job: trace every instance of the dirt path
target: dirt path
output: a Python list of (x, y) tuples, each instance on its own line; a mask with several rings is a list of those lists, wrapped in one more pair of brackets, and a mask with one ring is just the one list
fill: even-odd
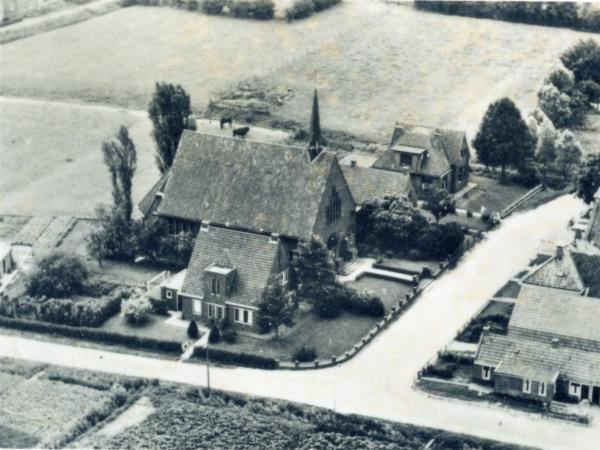
[[(458, 267), (430, 285), (415, 305), (356, 358), (337, 368), (306, 372), (264, 371), (240, 368), (211, 368), (212, 387), (255, 395), (280, 398), (331, 408), (344, 413), (357, 413), (525, 445), (553, 449), (596, 449), (600, 426), (597, 420), (587, 427), (493, 405), (434, 398), (412, 388), (414, 375), (436, 351), (451, 340), (458, 328), (508, 279), (533, 257), (541, 240), (566, 241), (569, 237), (566, 225), (569, 219), (580, 212), (583, 205), (572, 197), (565, 196), (534, 210), (510, 218), (467, 255)], [(156, 378), (198, 385), (206, 384), (204, 365), (161, 360), (43, 342), (12, 336), (0, 336), (0, 355), (33, 360), (48, 363), (135, 376)]]

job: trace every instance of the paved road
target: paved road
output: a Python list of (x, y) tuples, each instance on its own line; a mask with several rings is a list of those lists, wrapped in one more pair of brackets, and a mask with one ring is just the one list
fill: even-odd
[[(429, 286), (415, 305), (353, 360), (337, 368), (303, 372), (263, 371), (240, 368), (211, 368), (211, 382), (214, 387), (256, 395), (280, 398), (332, 408), (345, 413), (357, 413), (538, 447), (553, 449), (597, 449), (600, 432), (600, 417), (588, 427), (516, 411), (503, 407), (431, 397), (412, 388), (413, 377), (423, 364), (453, 337), (457, 329), (508, 279), (532, 258), (540, 240), (568, 240), (567, 221), (581, 210), (581, 203), (571, 197), (563, 197), (532, 211), (510, 218), (472, 251), (457, 268)], [(206, 383), (204, 366), (73, 347), (10, 336), (0, 336), (0, 355), (18, 357), (55, 364), (202, 385)]]

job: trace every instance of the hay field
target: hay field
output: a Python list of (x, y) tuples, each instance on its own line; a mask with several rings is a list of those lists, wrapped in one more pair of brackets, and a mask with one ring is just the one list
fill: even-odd
[(1, 214), (40, 215), (59, 215), (92, 216), (96, 203), (111, 202), (111, 188), (109, 176), (102, 159), (101, 142), (113, 138), (121, 124), (128, 126), (137, 148), (138, 166), (134, 181), (134, 200), (139, 200), (159, 176), (154, 163), (154, 144), (150, 137), (150, 125), (144, 114), (139, 114), (107, 108), (32, 101), (17, 101), (0, 98), (0, 209)]
[(381, 137), (387, 140), (395, 120), (466, 129), (473, 136), (489, 103), (503, 96), (511, 97), (523, 111), (536, 106), (536, 94), (542, 81), (557, 63), (560, 54), (579, 39), (597, 35), (547, 27), (540, 27), (496, 21), (447, 16), (416, 11), (410, 5), (389, 5), (381, 3), (353, 3), (340, 10), (344, 14), (336, 21), (345, 29), (337, 41), (324, 41), (319, 52), (312, 52), (291, 64), (264, 77), (261, 81), (268, 86), (281, 85), (295, 89), (296, 95), (276, 112), (278, 116), (304, 121), (315, 81), (320, 90), (321, 119), (325, 126)]

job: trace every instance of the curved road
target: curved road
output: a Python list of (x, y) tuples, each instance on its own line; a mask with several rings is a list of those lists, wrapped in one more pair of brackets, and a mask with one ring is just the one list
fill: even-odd
[[(300, 372), (268, 371), (240, 368), (211, 368), (212, 387), (254, 395), (279, 398), (331, 408), (344, 413), (356, 413), (526, 445), (554, 449), (597, 449), (600, 435), (600, 417), (589, 427), (513, 410), (500, 406), (431, 397), (411, 387), (416, 373), (437, 351), (451, 340), (460, 326), (513, 275), (528, 263), (534, 255), (541, 240), (568, 241), (567, 221), (581, 211), (582, 203), (566, 195), (535, 210), (508, 218), (500, 228), (492, 232), (452, 271), (430, 285), (412, 307), (354, 359), (336, 368)], [(16, 337), (0, 335), (0, 355), (20, 358), (67, 366), (202, 385), (206, 382), (204, 366), (67, 346)]]

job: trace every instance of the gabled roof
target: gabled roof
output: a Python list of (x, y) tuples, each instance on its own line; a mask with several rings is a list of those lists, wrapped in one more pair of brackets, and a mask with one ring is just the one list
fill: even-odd
[(585, 351), (559, 345), (554, 347), (550, 341), (529, 340), (520, 336), (495, 334), (484, 331), (474, 364), (496, 367), (496, 374), (505, 375), (551, 383), (555, 381), (557, 376), (561, 376), (575, 382), (596, 385), (600, 383), (600, 353)]
[(421, 154), (426, 150), (417, 172), (425, 175), (438, 177), (448, 172), (452, 165), (462, 165), (464, 160), (462, 154), (463, 145), (466, 141), (466, 134), (462, 131), (443, 129), (407, 124), (397, 123), (394, 129), (390, 146), (390, 151), (383, 155), (372, 167), (393, 170), (393, 164), (391, 152), (395, 151)]
[(554, 256), (542, 264), (539, 268), (529, 275), (523, 281), (524, 283), (555, 288), (568, 290), (577, 292), (581, 292), (585, 287), (580, 275), (571, 255), (571, 251), (565, 250), (561, 257)]
[(600, 344), (600, 327), (598, 321), (600, 317), (600, 298), (587, 297), (565, 290), (524, 284), (520, 291), (508, 326), (509, 330), (514, 329), (529, 330), (539, 335), (558, 336)]
[(303, 238), (311, 238), (321, 201), (332, 166), (338, 163), (335, 154), (324, 151), (311, 163), (308, 158), (308, 154), (305, 148), (255, 142), (244, 139), (225, 137), (185, 131), (182, 137), (177, 154), (164, 189), (164, 196), (158, 208), (158, 214), (190, 220), (224, 224), (228, 224), (233, 227)]
[(189, 295), (202, 298), (204, 294), (203, 288), (205, 270), (215, 264), (222, 267), (227, 266), (235, 269), (235, 279), (231, 295), (222, 299), (227, 302), (252, 306), (257, 304), (268, 282), (280, 244), (270, 242), (270, 236), (251, 233), (211, 226), (208, 231), (199, 231), (181, 291), (182, 295)]
[(341, 166), (344, 176), (349, 187), (354, 200), (358, 206), (367, 201), (378, 199), (383, 199), (386, 197), (407, 197), (412, 189), (409, 175), (399, 172), (390, 171), (354, 166)]
[(157, 208), (159, 204), (161, 199), (159, 195), (161, 194), (168, 179), (169, 172), (165, 172), (150, 190), (143, 198), (139, 203), (138, 207), (144, 218), (145, 217), (152, 212)]

